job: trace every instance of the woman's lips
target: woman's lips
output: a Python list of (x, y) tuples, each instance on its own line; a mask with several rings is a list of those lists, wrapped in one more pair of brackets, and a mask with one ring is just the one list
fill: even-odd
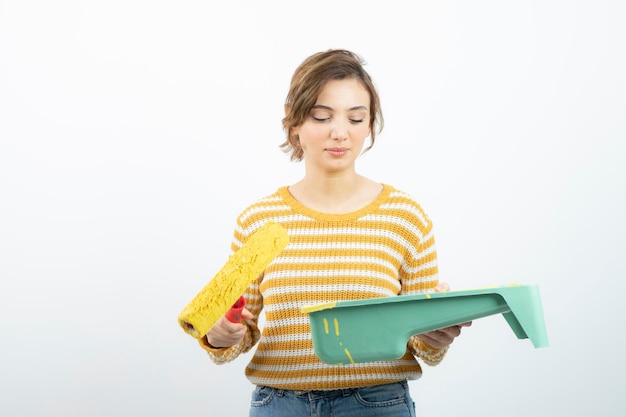
[(326, 151), (330, 154), (334, 156), (339, 157), (344, 155), (348, 152), (348, 148), (327, 148)]

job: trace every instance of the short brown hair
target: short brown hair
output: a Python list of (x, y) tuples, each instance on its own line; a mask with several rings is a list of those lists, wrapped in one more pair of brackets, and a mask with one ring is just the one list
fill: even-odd
[(282, 125), (287, 137), (280, 147), (285, 153), (291, 153), (291, 161), (301, 161), (303, 157), (303, 152), (299, 142), (299, 138), (291, 133), (292, 129), (303, 124), (315, 104), (320, 93), (328, 81), (335, 80), (354, 79), (359, 80), (370, 95), (370, 136), (371, 142), (364, 152), (372, 148), (375, 140), (376, 132), (380, 133), (383, 127), (383, 119), (379, 96), (375, 86), (370, 76), (363, 67), (365, 63), (361, 57), (349, 50), (330, 50), (311, 55), (300, 64), (293, 74), (285, 105), (286, 116), (282, 119)]

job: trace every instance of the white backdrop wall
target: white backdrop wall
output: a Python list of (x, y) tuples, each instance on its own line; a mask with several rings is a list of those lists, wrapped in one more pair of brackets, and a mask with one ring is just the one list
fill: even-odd
[(435, 223), (441, 278), (457, 289), (513, 283), (540, 284), (551, 347), (536, 350), (528, 340), (517, 340), (500, 315), (479, 320), (458, 339), (444, 362), (410, 385), (420, 416), (624, 415), (625, 358), (622, 353), (625, 279), (626, 81), (626, 3), (619, 0), (573, 1), (314, 1), (55, 1), (0, 0), (0, 414), (15, 416), (245, 416), (252, 387), (242, 374), (250, 355), (217, 367), (175, 321), (180, 310), (226, 261), (235, 217), (247, 203), (299, 178), (303, 169), (280, 152), (282, 107), (292, 71), (309, 54), (331, 48), (349, 48), (362, 55), (381, 93), (386, 124), (373, 150), (359, 160), (360, 173), (406, 190), (422, 203)]

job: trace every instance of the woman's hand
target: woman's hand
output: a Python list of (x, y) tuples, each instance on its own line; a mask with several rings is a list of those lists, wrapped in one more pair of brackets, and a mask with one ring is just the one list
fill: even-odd
[[(418, 335), (421, 340), (430, 346), (436, 349), (442, 349), (450, 345), (461, 333), (461, 328), (471, 326), (472, 322), (463, 323), (429, 332)], [(435, 292), (443, 292), (450, 291), (450, 287), (446, 282), (441, 282), (434, 288)]]
[[(215, 348), (229, 347), (238, 344), (245, 335), (247, 331), (247, 325), (241, 322), (237, 323), (232, 323), (223, 315), (210, 330), (206, 335), (207, 341), (209, 345)], [(254, 318), (253, 316), (245, 307), (242, 311), (242, 320)]]

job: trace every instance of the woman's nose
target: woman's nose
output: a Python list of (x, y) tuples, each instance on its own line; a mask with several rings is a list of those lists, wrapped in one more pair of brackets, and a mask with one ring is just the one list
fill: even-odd
[(332, 139), (335, 140), (342, 141), (347, 139), (348, 137), (348, 132), (349, 128), (347, 124), (347, 123), (336, 121), (333, 126), (332, 128), (331, 135)]

